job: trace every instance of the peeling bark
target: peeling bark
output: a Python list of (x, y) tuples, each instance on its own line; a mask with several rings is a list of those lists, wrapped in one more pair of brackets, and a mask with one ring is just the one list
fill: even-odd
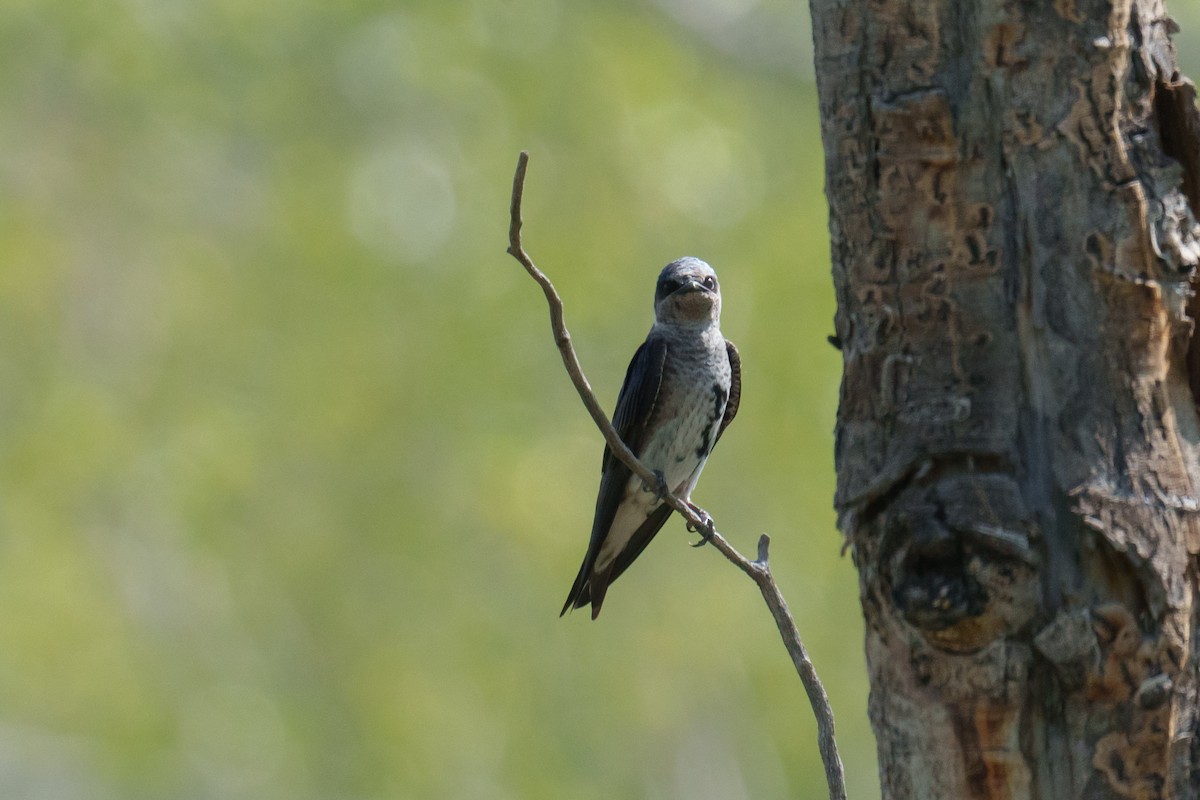
[(1176, 30), (1162, 3), (1149, 0), (1023, 2), (992, 0), (811, 0), (824, 142), (839, 339), (845, 361), (836, 443), (839, 521), (859, 570), (882, 784), (887, 798), (1200, 798), (1200, 740), (1197, 736), (1197, 554), (1200, 550), (1200, 418), (1200, 346), (1196, 346), (1193, 281), (1200, 259), (1200, 119), (1193, 85), (1178, 74), (1169, 37)]

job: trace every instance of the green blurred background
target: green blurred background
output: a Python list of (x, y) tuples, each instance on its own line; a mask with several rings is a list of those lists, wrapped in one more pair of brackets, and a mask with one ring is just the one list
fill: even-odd
[[(0, 327), (6, 342), (0, 362), (0, 798), (817, 798), (825, 792), (809, 706), (754, 585), (710, 549), (694, 551), (676, 520), (611, 592), (601, 620), (557, 615), (587, 544), (602, 444), (569, 384), (550, 339), (542, 294), (505, 252), (509, 185), (518, 150), (530, 149), (525, 244), (558, 284), (585, 369), (610, 408), (629, 358), (649, 327), (654, 276), (666, 261), (690, 253), (714, 263), (725, 286), (725, 329), (745, 358), (744, 404), (695, 493), (735, 544), (749, 552), (761, 531), (773, 534), (773, 566), (833, 700), (852, 798), (878, 796), (854, 571), (834, 528), (831, 450), (840, 357), (825, 341), (833, 312), (807, 7), (774, 0), (682, 0), (566, 4), (547, 0), (312, 3), (161, 0), (58, 3), (9, 1), (0, 26)], [(1200, 15), (1191, 1), (1174, 9), (1194, 43)]]

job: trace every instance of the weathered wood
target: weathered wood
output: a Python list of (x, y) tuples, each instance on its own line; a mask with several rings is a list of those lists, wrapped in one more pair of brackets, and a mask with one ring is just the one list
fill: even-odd
[(1011, 2), (995, 0), (812, 0), (840, 340), (845, 360), (836, 445), (839, 519), (859, 569), (882, 783), (887, 798), (1156, 798), (1200, 796), (1200, 740), (1197, 734), (1197, 554), (1200, 550), (1200, 428), (1196, 408), (1200, 347), (1193, 347), (1192, 279), (1200, 259), (1200, 121), (1192, 85), (1178, 75), (1169, 38), (1175, 25), (1154, 0)]

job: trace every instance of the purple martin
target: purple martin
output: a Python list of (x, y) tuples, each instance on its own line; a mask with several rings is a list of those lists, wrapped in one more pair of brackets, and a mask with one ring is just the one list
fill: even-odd
[(562, 612), (591, 604), (593, 620), (598, 616), (609, 584), (627, 569), (667, 521), (673, 509), (662, 501), (661, 486), (690, 504), (690, 495), (712, 449), (738, 410), (741, 384), (740, 356), (736, 347), (723, 336), (719, 328), (721, 297), (717, 276), (709, 264), (690, 256), (667, 264), (658, 277), (654, 302), (655, 322), (645, 342), (638, 348), (627, 370), (613, 418), (614, 429), (637, 457), (659, 477), (659, 487), (648, 487), (605, 446), (599, 490), (589, 546)]

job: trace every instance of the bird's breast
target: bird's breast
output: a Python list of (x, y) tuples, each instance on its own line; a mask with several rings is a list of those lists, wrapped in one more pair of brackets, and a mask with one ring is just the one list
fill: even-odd
[[(669, 487), (674, 491), (683, 488), (685, 483), (693, 483), (714, 442), (724, 411), (728, 390), (712, 380), (703, 383), (683, 382), (668, 388), (665, 396), (660, 398), (660, 406), (663, 410), (660, 423), (648, 440), (640, 457), (651, 469), (663, 472)], [(690, 491), (690, 485), (684, 489), (685, 493)]]

